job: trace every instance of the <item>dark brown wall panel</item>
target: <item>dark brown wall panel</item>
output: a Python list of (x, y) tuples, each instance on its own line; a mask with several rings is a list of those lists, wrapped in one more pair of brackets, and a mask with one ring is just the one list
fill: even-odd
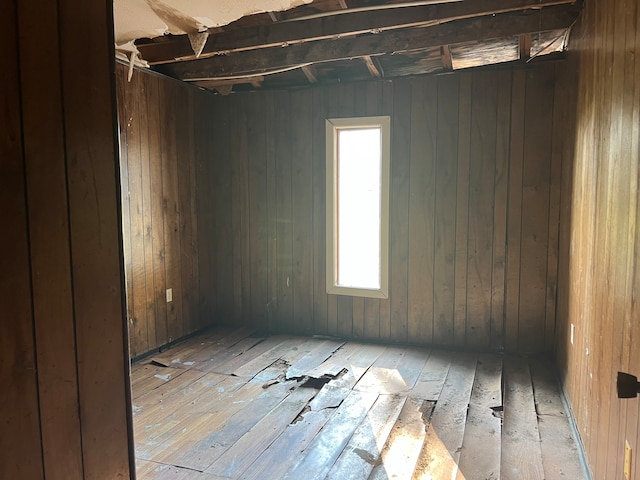
[[(517, 70), (488, 70), (392, 81), (325, 86), (303, 90), (238, 94), (213, 100), (216, 152), (205, 172), (214, 191), (210, 206), (215, 212), (215, 234), (208, 246), (207, 256), (215, 259), (217, 278), (205, 301), (215, 305), (216, 320), (278, 331), (335, 335), (381, 341), (445, 345), (530, 352), (551, 351), (554, 342), (555, 296), (548, 294), (548, 285), (555, 285), (557, 255), (549, 245), (555, 240), (551, 201), (552, 170), (553, 132), (555, 63)], [(363, 115), (391, 115), (392, 123), (390, 234), (390, 297), (386, 301), (325, 294), (325, 118)]]
[[(636, 59), (640, 44), (640, 9), (634, 0), (587, 1), (580, 21), (572, 35), (570, 46), (570, 62), (555, 96), (565, 96), (572, 90), (577, 91), (577, 106), (569, 104), (564, 119), (558, 111), (558, 123), (563, 124), (567, 140), (561, 155), (570, 160), (563, 163), (562, 176), (558, 300), (557, 355), (564, 382), (595, 479), (622, 479), (625, 439), (636, 454), (640, 440), (638, 400), (618, 400), (616, 394), (616, 373), (620, 370), (640, 375), (640, 348), (635, 344), (640, 335), (638, 301), (640, 241), (638, 231), (638, 183), (640, 135), (640, 62)], [(637, 455), (632, 455), (632, 478), (639, 478)], [(571, 325), (576, 329), (571, 342)]]
[[(217, 158), (213, 151), (223, 140), (228, 145), (233, 138), (227, 129), (217, 142), (217, 123), (212, 122), (213, 109), (206, 106), (212, 95), (158, 76), (135, 70), (129, 82), (127, 66), (117, 64), (118, 103), (121, 155), (124, 246), (131, 356), (141, 355), (199, 329), (211, 321), (213, 298), (202, 299), (201, 292), (208, 292), (215, 261), (210, 250), (200, 255), (199, 243), (207, 244), (218, 233), (213, 226), (215, 205), (240, 205), (240, 202), (218, 201), (213, 197), (218, 189), (207, 183), (210, 169), (209, 159)], [(172, 289), (172, 302), (166, 302), (166, 291)], [(202, 196), (201, 202), (196, 196), (199, 190)], [(236, 238), (245, 238), (238, 230)], [(245, 140), (237, 145), (248, 145)]]
[[(2, 5), (2, 53), (10, 66), (3, 70), (1, 85), (3, 130), (0, 143), (1, 195), (7, 222), (1, 238), (3, 251), (0, 302), (2, 306), (0, 377), (0, 420), (1, 478), (130, 478), (130, 445), (131, 431), (126, 332), (124, 313), (116, 128), (111, 3), (90, 1), (76, 7), (64, 2), (44, 2), (36, 6), (10, 0)], [(83, 69), (78, 69), (77, 58), (84, 58)], [(51, 77), (43, 83), (43, 70)]]

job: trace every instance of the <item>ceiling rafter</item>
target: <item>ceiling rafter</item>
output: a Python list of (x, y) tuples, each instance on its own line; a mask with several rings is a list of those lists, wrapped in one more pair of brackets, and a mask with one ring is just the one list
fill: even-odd
[(276, 68), (281, 68), (308, 63), (315, 63), (415, 50), (452, 44), (486, 40), (548, 30), (565, 29), (574, 23), (580, 10), (577, 5), (555, 5), (528, 14), (516, 13), (505, 13), (461, 20), (456, 20), (427, 27), (396, 30), (354, 37), (322, 40), (283, 47), (238, 52), (198, 60), (181, 62), (157, 67), (160, 71), (177, 78), (190, 81), (215, 77), (222, 75), (237, 75)]
[[(270, 48), (276, 46), (290, 46), (302, 43), (328, 39), (338, 39), (342, 37), (374, 32), (384, 32), (419, 26), (427, 26), (482, 16), (533, 9), (541, 11), (551, 7), (574, 3), (575, 0), (484, 0), (478, 1), (416, 6), (361, 12), (349, 13), (349, 9), (339, 11), (341, 15), (300, 20), (291, 20), (265, 25), (211, 32), (202, 52), (200, 58), (249, 50)], [(152, 64), (158, 64), (193, 59), (194, 55), (186, 35), (160, 37), (152, 40), (137, 41), (137, 46), (143, 59)]]

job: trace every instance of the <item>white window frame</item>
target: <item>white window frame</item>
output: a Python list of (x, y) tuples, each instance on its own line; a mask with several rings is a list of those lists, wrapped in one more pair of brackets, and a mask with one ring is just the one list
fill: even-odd
[[(334, 118), (326, 120), (326, 272), (327, 294), (333, 294), (388, 299), (389, 253), (389, 201), (390, 167), (390, 116), (373, 116), (372, 117)], [(344, 129), (372, 128), (378, 126), (381, 130), (381, 199), (380, 210), (381, 214), (380, 235), (380, 287), (376, 289), (338, 285), (338, 201), (338, 180), (337, 176), (338, 154), (338, 131)]]

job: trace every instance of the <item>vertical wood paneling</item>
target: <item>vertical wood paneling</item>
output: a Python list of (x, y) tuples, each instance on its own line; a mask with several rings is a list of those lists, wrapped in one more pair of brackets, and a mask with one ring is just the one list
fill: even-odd
[[(59, 43), (53, 39), (42, 45), (42, 50), (21, 49), (21, 60), (24, 157), (26, 162), (30, 252), (32, 269), (36, 272), (32, 277), (33, 309), (37, 350), (37, 370), (43, 461), (47, 476), (51, 478), (80, 478), (83, 474), (80, 421), (78, 417), (78, 384), (73, 309), (73, 281), (70, 270), (69, 227), (64, 142), (64, 127), (61, 121), (45, 127), (47, 119), (62, 118), (62, 103), (58, 97), (61, 87), (59, 75), (43, 84), (40, 77), (42, 67), (53, 73), (59, 70)], [(57, 13), (55, 5), (40, 5), (37, 16), (32, 5), (21, 4), (20, 31), (23, 36), (57, 38)]]
[(460, 74), (459, 129), (457, 159), (455, 235), (454, 317), (453, 322), (454, 343), (457, 347), (464, 345), (466, 341), (467, 305), (467, 271), (469, 216), (470, 146), (472, 87), (472, 73), (464, 73)]
[(408, 277), (409, 243), (409, 215), (411, 135), (411, 84), (406, 80), (394, 81), (394, 102), (391, 126), (392, 131), (390, 195), (392, 199), (389, 211), (389, 247), (391, 251), (389, 257), (389, 263), (390, 339), (396, 342), (408, 342)]
[[(265, 154), (266, 145), (265, 116), (265, 102), (259, 102), (247, 101), (248, 136), (249, 140), (248, 188), (250, 196), (249, 201), (249, 222), (250, 228), (249, 237), (251, 256), (251, 276), (250, 280), (251, 298), (251, 306), (250, 319), (251, 323), (257, 326), (263, 326), (267, 324), (267, 308), (269, 301), (267, 288), (268, 282), (268, 251), (269, 241), (267, 197), (267, 168)], [(309, 315), (309, 321), (313, 320), (313, 315)]]
[(538, 313), (538, 307), (546, 304), (547, 252), (549, 220), (549, 198), (552, 121), (549, 114), (553, 109), (553, 66), (541, 68), (527, 72), (527, 81), (525, 105), (526, 118), (524, 132), (523, 187), (522, 188), (522, 216), (528, 221), (522, 223), (521, 234), (520, 292), (519, 305), (519, 345), (522, 350), (539, 351), (544, 344), (545, 328), (535, 324), (540, 320), (535, 314), (544, 316), (546, 308)]
[[(204, 103), (211, 95), (151, 74), (134, 71), (131, 83), (127, 81), (127, 67), (117, 64), (118, 106), (120, 121), (121, 178), (122, 186), (124, 247), (131, 354), (136, 357), (203, 327), (212, 321), (218, 293), (214, 279), (218, 273), (222, 278), (233, 271), (232, 257), (221, 252), (224, 261), (218, 262), (217, 247), (232, 247), (224, 238), (231, 238), (229, 223), (231, 213), (217, 207), (219, 201), (232, 205), (228, 180), (226, 190), (214, 183), (212, 162), (217, 161), (218, 153), (212, 146), (216, 134), (211, 112)], [(219, 238), (214, 223), (218, 215), (223, 215)], [(166, 291), (172, 289), (172, 302), (166, 302)], [(217, 265), (228, 265), (228, 271), (218, 272)], [(247, 190), (247, 181), (238, 181)], [(225, 289), (234, 286), (225, 280)], [(226, 297), (226, 302), (233, 302), (233, 297)], [(248, 252), (238, 256), (248, 258)]]
[(454, 341), (454, 300), (456, 288), (455, 283), (456, 234), (455, 225), (452, 221), (456, 216), (457, 178), (458, 163), (452, 159), (458, 159), (458, 128), (460, 76), (438, 78), (437, 133), (435, 167), (434, 254), (434, 276), (433, 280), (434, 296), (433, 343), (444, 345), (452, 345)]
[(233, 255), (233, 318), (236, 324), (244, 324), (245, 308), (249, 307), (248, 298), (250, 294), (250, 287), (249, 280), (251, 275), (250, 263), (243, 260), (249, 257), (249, 242), (250, 230), (248, 222), (249, 195), (248, 184), (248, 157), (247, 114), (245, 98), (240, 98), (238, 107), (232, 110), (230, 120), (230, 128), (229, 147), (237, 161), (231, 164), (232, 178), (231, 186), (232, 228), (231, 237), (233, 241), (232, 249)]
[[(132, 355), (141, 354), (154, 347), (167, 343), (169, 338), (168, 329), (166, 299), (165, 244), (164, 211), (163, 172), (161, 159), (162, 151), (161, 121), (159, 107), (164, 91), (159, 78), (143, 76), (139, 72), (134, 72), (134, 77), (144, 77), (146, 81), (146, 88), (144, 92), (148, 122), (147, 130), (144, 139), (148, 145), (147, 150), (150, 156), (145, 160), (149, 165), (149, 178), (145, 180), (146, 190), (150, 190), (151, 230), (151, 245), (147, 245), (152, 250), (152, 263), (149, 267), (152, 273), (154, 290), (153, 295), (154, 301), (155, 337), (150, 337), (147, 347), (141, 346), (131, 343)], [(121, 151), (128, 150), (129, 144), (121, 143)], [(132, 250), (131, 256), (140, 255), (140, 250)], [(126, 221), (133, 222), (132, 218), (122, 218)], [(121, 129), (125, 126), (120, 119), (120, 125)], [(137, 286), (134, 282), (133, 297)], [(135, 88), (129, 87), (133, 90), (132, 94), (136, 95)], [(123, 66), (118, 65), (119, 69), (124, 70)], [(136, 120), (127, 118), (127, 122)], [(131, 290), (127, 290), (128, 298)]]
[(505, 293), (505, 344), (517, 348), (519, 331), (520, 266), (521, 254), (521, 247), (520, 240), (522, 224), (524, 218), (522, 208), (522, 192), (523, 170), (525, 106), (526, 84), (526, 71), (515, 71), (513, 75), (511, 102), (511, 127), (508, 194), (507, 221), (507, 255)]
[(291, 114), (291, 94), (287, 92), (278, 92), (275, 97), (277, 105), (275, 120), (276, 129), (275, 134), (275, 168), (276, 188), (275, 203), (276, 218), (271, 220), (276, 222), (276, 245), (277, 281), (276, 288), (277, 300), (274, 324), (277, 330), (288, 330), (293, 324), (293, 296), (292, 285), (293, 269), (292, 186), (292, 159), (291, 154), (292, 142), (291, 127), (292, 123)]
[(466, 334), (467, 344), (486, 349), (490, 343), (490, 332), (491, 284), (494, 225), (494, 182), (496, 151), (496, 129), (497, 87), (496, 78), (476, 73), (473, 78), (471, 109), (471, 122), (469, 176), (467, 255)]
[[(507, 225), (509, 154), (510, 115), (511, 111), (511, 95), (512, 75), (508, 72), (501, 72), (498, 78), (497, 86), (498, 90), (496, 122), (496, 147), (494, 178), (494, 209), (493, 232), (492, 265), (491, 294), (491, 323), (490, 327), (491, 349), (504, 349), (505, 311), (505, 289)], [(557, 262), (557, 256), (553, 258)]]
[[(562, 147), (564, 164), (572, 161), (572, 169), (563, 169), (561, 197), (558, 301), (557, 354), (565, 386), (595, 479), (621, 479), (625, 440), (629, 441), (634, 452), (638, 447), (638, 400), (618, 400), (615, 394), (616, 371), (627, 371), (638, 376), (638, 330), (636, 292), (638, 281), (638, 193), (640, 94), (640, 63), (636, 58), (640, 42), (640, 11), (636, 3), (625, 0), (608, 0), (601, 2), (587, 2), (581, 19), (572, 38), (569, 64), (564, 72), (561, 85), (571, 82), (576, 86), (577, 105), (567, 101), (568, 135)], [(635, 454), (632, 458), (632, 478), (637, 478), (640, 465)], [(575, 328), (574, 342), (570, 341), (572, 324)], [(567, 91), (558, 87), (556, 98)], [(571, 116), (575, 110), (575, 127)]]
[[(20, 100), (17, 9), (15, 2), (4, 2), (0, 7), (0, 14), (6, 19), (5, 26), (0, 32), (0, 50), (8, 65), (0, 73), (0, 99), (2, 107), (0, 115), (4, 131), (0, 136), (0, 178), (2, 182), (0, 197), (3, 207), (6, 230), (0, 237), (0, 246), (5, 253), (0, 258), (0, 265), (3, 273), (0, 277), (0, 304), (3, 308), (3, 320), (0, 324), (0, 344), (2, 355), (0, 362), (0, 378), (5, 386), (0, 393), (0, 422), (3, 426), (0, 436), (0, 444), (4, 460), (0, 464), (0, 477), (5, 478), (44, 478), (40, 420), (39, 414), (34, 337), (34, 325), (30, 271), (28, 224), (25, 184), (25, 164), (23, 155), (22, 132), (23, 127)], [(32, 461), (26, 462), (27, 451)]]
[[(268, 273), (252, 277), (249, 287), (243, 285), (240, 298), (252, 324), (280, 331), (346, 336), (396, 342), (463, 346), (480, 349), (545, 351), (545, 332), (555, 320), (546, 303), (548, 285), (557, 281), (547, 275), (548, 265), (555, 261), (549, 245), (551, 133), (554, 110), (554, 66), (508, 71), (485, 70), (445, 76), (330, 86), (287, 92), (261, 92), (214, 99), (215, 116), (223, 123), (231, 112), (236, 112), (233, 130), (213, 139), (226, 161), (212, 159), (209, 173), (221, 189), (232, 182), (236, 190), (248, 189), (249, 207), (236, 204), (244, 200), (235, 194), (225, 206), (226, 194), (216, 193), (216, 212), (225, 216), (216, 227), (215, 243), (226, 242), (244, 253), (234, 260), (232, 272), (224, 274), (228, 281), (244, 272), (242, 265), (257, 265), (261, 260), (257, 248), (243, 249), (243, 241), (258, 242), (253, 231), (263, 228), (254, 209), (263, 204), (268, 240), (262, 247), (268, 258)], [(379, 300), (325, 294), (325, 118), (365, 115), (391, 115), (392, 133), (390, 243), (390, 298)], [(522, 279), (543, 293), (538, 302), (528, 300), (518, 287)], [(264, 136), (264, 147), (246, 150), (240, 143)], [(520, 267), (520, 251), (535, 256), (526, 265), (538, 269), (524, 272)], [(522, 212), (522, 183), (531, 189), (532, 198), (526, 197), (526, 214)], [(229, 177), (248, 160), (249, 176)], [(230, 320), (220, 305), (215, 312), (218, 322)], [(526, 332), (542, 332), (529, 340)], [(528, 236), (522, 244), (521, 230)], [(536, 104), (533, 98), (547, 96)]]
[(314, 133), (312, 137), (312, 176), (313, 208), (312, 212), (313, 224), (313, 310), (312, 331), (327, 331), (328, 326), (327, 319), (326, 268), (326, 250), (325, 246), (326, 228), (326, 221), (325, 217), (326, 209), (326, 167), (325, 140), (323, 136), (315, 134), (315, 132), (324, 131), (326, 118), (325, 112), (326, 104), (325, 95), (327, 89), (313, 89), (311, 93), (313, 113), (312, 128)]
[[(91, 0), (75, 7), (68, 2), (45, 1), (35, 5), (10, 0), (1, 5), (0, 49), (7, 64), (0, 74), (0, 101), (3, 132), (0, 136), (0, 195), (6, 225), (0, 238), (3, 254), (0, 260), (0, 302), (3, 316), (0, 325), (0, 420), (1, 478), (129, 478), (132, 434), (124, 302), (116, 130), (112, 5)], [(43, 67), (52, 78), (43, 83)], [(84, 58), (83, 69), (78, 69), (77, 58)]]
[(409, 184), (408, 255), (408, 337), (420, 343), (431, 343), (433, 338), (434, 298), (434, 254), (435, 170), (437, 139), (438, 93), (436, 76), (426, 81), (412, 81), (411, 91), (410, 171)]
[(300, 332), (307, 333), (312, 333), (313, 305), (313, 216), (309, 213), (313, 211), (312, 170), (312, 109), (313, 97), (305, 92), (292, 92), (291, 97), (292, 118), (296, 121), (291, 125), (292, 145), (291, 149), (292, 169), (292, 217), (293, 239), (292, 251), (293, 257), (292, 295), (293, 299), (293, 323)]

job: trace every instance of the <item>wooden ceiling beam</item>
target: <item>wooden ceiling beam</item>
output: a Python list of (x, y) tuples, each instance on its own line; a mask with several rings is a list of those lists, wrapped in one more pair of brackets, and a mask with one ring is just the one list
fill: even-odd
[(531, 54), (531, 34), (529, 33), (519, 35), (519, 48), (520, 56), (519, 54), (521, 60), (526, 60), (530, 58)]
[[(327, 39), (332, 39), (359, 34), (381, 32), (406, 28), (414, 26), (425, 26), (482, 16), (533, 9), (542, 9), (548, 7), (572, 3), (576, 0), (483, 0), (401, 8), (351, 13), (347, 10), (339, 10), (341, 15), (303, 20), (293, 20), (252, 27), (211, 32), (202, 52), (200, 58), (216, 55), (233, 53), (247, 50), (268, 48), (276, 46), (289, 46), (301, 43)], [(173, 36), (168, 35), (151, 40), (141, 40), (136, 43), (142, 58), (151, 64), (167, 63), (195, 58), (187, 35)]]
[(368, 69), (372, 76), (379, 78), (380, 78), (384, 75), (382, 75), (382, 70), (375, 59), (368, 55), (364, 55), (363, 59)]
[(475, 41), (480, 41), (542, 31), (568, 28), (576, 19), (580, 8), (574, 5), (562, 5), (542, 9), (528, 15), (508, 13), (450, 22), (429, 27), (406, 29), (348, 38), (325, 40), (290, 46), (241, 52), (191, 61), (182, 62), (156, 67), (159, 71), (179, 79), (191, 81), (219, 76), (238, 75), (254, 72), (267, 72), (274, 69), (290, 67), (305, 64), (380, 55)]
[(302, 70), (306, 77), (309, 82), (313, 84), (318, 82), (315, 72), (315, 70), (312, 65), (306, 65), (301, 67)]
[(442, 63), (444, 68), (448, 70), (453, 70), (453, 66), (452, 62), (451, 51), (449, 45), (444, 45), (440, 48), (442, 49)]

